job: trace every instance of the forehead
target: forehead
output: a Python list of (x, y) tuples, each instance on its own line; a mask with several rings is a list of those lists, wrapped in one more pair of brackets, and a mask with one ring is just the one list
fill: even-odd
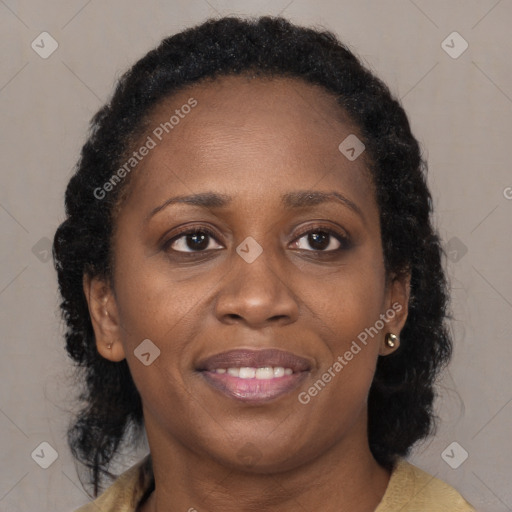
[[(143, 141), (150, 136), (155, 144), (137, 167), (130, 187), (134, 192), (150, 197), (157, 201), (171, 192), (182, 193), (195, 193), (213, 189), (233, 195), (242, 194), (249, 195), (270, 190), (283, 193), (293, 188), (329, 189), (336, 185), (359, 196), (370, 193), (372, 188), (364, 152), (356, 161), (349, 161), (337, 147), (347, 137), (359, 132), (332, 95), (320, 87), (292, 78), (257, 78), (244, 75), (224, 77), (191, 86), (160, 102), (149, 117)], [(192, 108), (181, 108), (191, 104), (191, 98), (197, 104)]]

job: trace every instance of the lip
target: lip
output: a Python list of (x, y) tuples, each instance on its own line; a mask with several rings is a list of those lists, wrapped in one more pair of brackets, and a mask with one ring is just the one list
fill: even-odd
[[(248, 350), (243, 349), (224, 352), (207, 358), (198, 363), (196, 370), (200, 372), (207, 384), (225, 396), (240, 401), (253, 404), (261, 404), (278, 398), (289, 393), (298, 387), (307, 376), (312, 367), (311, 363), (306, 359), (289, 352), (276, 349)], [(267, 380), (261, 380), (254, 378), (244, 379), (227, 374), (214, 373), (216, 369), (227, 369), (233, 367), (264, 367), (266, 366), (290, 368), (293, 374)]]
[(294, 373), (299, 372), (308, 371), (312, 368), (310, 362), (306, 359), (289, 352), (276, 349), (263, 349), (259, 350), (235, 349), (212, 356), (199, 362), (197, 366), (197, 371), (212, 371), (219, 368), (242, 367), (250, 367), (279, 366), (287, 368), (291, 368)]

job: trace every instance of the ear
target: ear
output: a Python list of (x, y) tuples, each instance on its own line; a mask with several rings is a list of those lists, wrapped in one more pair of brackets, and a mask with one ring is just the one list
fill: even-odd
[[(400, 337), (400, 333), (404, 326), (408, 315), (408, 307), (410, 295), (410, 282), (411, 276), (409, 272), (391, 275), (388, 281), (387, 287), (386, 308), (385, 314), (388, 319), (384, 331), (379, 351), (379, 355), (388, 355), (395, 351), (398, 347)], [(396, 335), (398, 339), (395, 348), (386, 345), (385, 336), (389, 333)]]
[(98, 352), (105, 358), (114, 362), (119, 362), (125, 358), (124, 349), (121, 342), (119, 316), (116, 301), (110, 285), (106, 280), (98, 277), (91, 277), (84, 274), (83, 281), (83, 288), (87, 301), (92, 324), (94, 331), (96, 344)]

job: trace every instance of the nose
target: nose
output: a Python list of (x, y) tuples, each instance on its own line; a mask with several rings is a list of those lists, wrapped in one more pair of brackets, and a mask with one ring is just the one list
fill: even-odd
[(260, 328), (278, 323), (285, 325), (296, 321), (299, 313), (299, 306), (289, 282), (288, 274), (281, 269), (268, 250), (264, 250), (260, 256), (249, 264), (234, 251), (233, 260), (229, 271), (221, 282), (215, 305), (215, 312), (217, 319), (223, 323), (232, 324), (239, 322), (244, 323), (253, 328)]

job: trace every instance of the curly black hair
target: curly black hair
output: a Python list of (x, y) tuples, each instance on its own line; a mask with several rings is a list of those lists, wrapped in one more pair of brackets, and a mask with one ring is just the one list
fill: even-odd
[(368, 431), (370, 448), (376, 460), (384, 467), (391, 468), (398, 457), (407, 455), (414, 443), (432, 433), (435, 422), (433, 407), (435, 378), (451, 357), (452, 343), (446, 323), (448, 294), (446, 278), (442, 266), (443, 251), (432, 221), (432, 199), (426, 183), (427, 168), (403, 108), (385, 85), (331, 32), (297, 26), (282, 18), (269, 16), (252, 19), (229, 17), (211, 20), (165, 39), (122, 76), (111, 99), (93, 116), (89, 135), (66, 191), (66, 218), (55, 233), (53, 251), (62, 301), (61, 307), (67, 327), (66, 346), (68, 354), (75, 362), (84, 386), (81, 396), (82, 408), (68, 431), (68, 440), (74, 456), (88, 468), (96, 496), (111, 461), (129, 433), (137, 439), (144, 430), (141, 400), (125, 361), (111, 363), (98, 354), (82, 282), (84, 275), (111, 278), (113, 258), (111, 241), (116, 215), (129, 180), (125, 180), (100, 200), (94, 192), (112, 176), (143, 131), (149, 115), (159, 102), (189, 85), (219, 77), (247, 73), (264, 77), (289, 77), (320, 86), (333, 95), (340, 107), (358, 128), (365, 144), (369, 170), (380, 212), (382, 245), (387, 273), (411, 276), (411, 292), (408, 318), (401, 334), (401, 346), (393, 355), (379, 358), (368, 401)]

